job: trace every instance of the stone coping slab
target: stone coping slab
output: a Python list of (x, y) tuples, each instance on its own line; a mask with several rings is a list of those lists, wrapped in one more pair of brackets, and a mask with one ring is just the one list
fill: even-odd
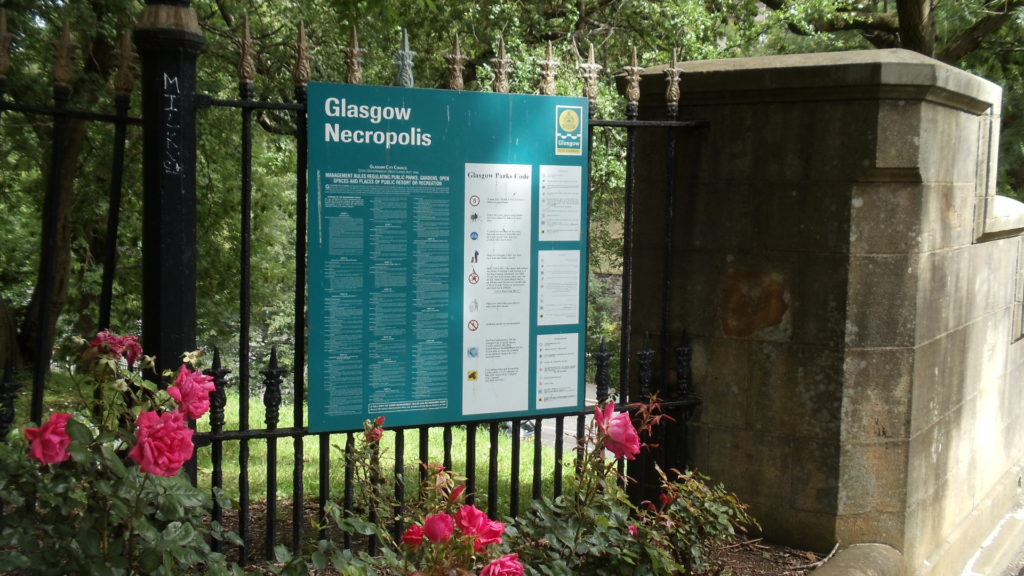
[[(681, 69), (682, 107), (706, 102), (722, 103), (735, 100), (781, 101), (878, 98), (923, 99), (981, 114), (991, 110), (997, 115), (1001, 108), (1001, 89), (998, 85), (936, 60), (911, 51), (900, 49), (886, 49), (755, 57), (684, 62), (677, 65)], [(664, 94), (664, 76), (667, 64), (644, 69), (641, 85), (642, 101), (646, 103), (658, 102), (650, 96)]]

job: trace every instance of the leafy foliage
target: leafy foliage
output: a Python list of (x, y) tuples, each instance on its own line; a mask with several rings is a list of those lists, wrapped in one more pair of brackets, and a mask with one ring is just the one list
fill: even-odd
[[(738, 532), (757, 524), (739, 500), (720, 485), (710, 486), (706, 478), (694, 473), (678, 473), (671, 479), (659, 469), (661, 488), (658, 505), (647, 501), (638, 507), (629, 498), (623, 487), (631, 480), (618, 474), (617, 461), (605, 459), (610, 438), (600, 426), (594, 426), (587, 438), (586, 455), (566, 493), (558, 498), (535, 501), (526, 514), (516, 520), (509, 544), (521, 553), (528, 574), (541, 575), (595, 574), (646, 575), (675, 574), (706, 570), (711, 566), (714, 550), (732, 541)], [(635, 406), (639, 432), (650, 439), (664, 417), (654, 398), (650, 404)]]
[[(736, 0), (652, 2), (549, 0), (525, 4), (515, 0), (467, 2), (352, 0), (194, 0), (206, 44), (199, 60), (199, 90), (214, 97), (233, 98), (238, 94), (236, 39), (247, 15), (256, 45), (256, 99), (294, 100), (291, 70), (297, 26), (304, 21), (314, 53), (313, 80), (342, 81), (346, 73), (344, 48), (353, 29), (358, 29), (367, 84), (392, 84), (396, 73), (393, 53), (404, 29), (409, 29), (418, 87), (447, 87), (447, 54), (457, 33), (467, 61), (465, 77), (467, 90), (489, 90), (499, 37), (504, 39), (512, 61), (512, 91), (535, 92), (549, 41), (560, 64), (557, 82), (560, 94), (582, 94), (582, 85), (576, 65), (592, 44), (604, 69), (597, 104), (599, 117), (621, 117), (623, 105), (610, 77), (629, 62), (634, 45), (641, 65), (666, 62), (677, 47), (681, 58), (697, 59), (901, 45), (896, 4), (879, 0)], [(295, 152), (290, 140), (295, 118), (291, 112), (257, 112), (253, 165), (253, 206), (252, 361), (261, 361), (276, 344), (288, 359), (294, 318)], [(63, 22), (70, 21), (78, 48), (72, 106), (110, 112), (112, 99), (108, 89), (118, 40), (143, 6), (127, 0), (3, 0), (13, 38), (12, 69), (7, 78), (7, 98), (43, 106), (51, 100), (49, 81), (54, 41)], [(237, 111), (211, 109), (201, 112), (199, 136), (199, 239), (199, 344), (228, 351), (238, 344), (240, 316), (236, 299), (240, 267), (240, 167)], [(6, 249), (0, 257), (0, 308), (9, 309), (21, 329), (22, 354), (29, 354), (33, 317), (26, 314), (35, 290), (42, 200), (49, 168), (49, 126), (45, 118), (6, 111), (0, 118), (0, 222)], [(935, 5), (935, 55), (1005, 84), (999, 191), (1013, 195), (1024, 180), (1020, 98), (1021, 1), (958, 0)], [(67, 293), (54, 302), (65, 310), (57, 331), (63, 337), (95, 330), (114, 134), (108, 125), (82, 123), (66, 164), (74, 169), (66, 204), (67, 266), (57, 287)], [(601, 272), (615, 272), (620, 267), (624, 141), (621, 130), (596, 130), (591, 214), (593, 266)], [(136, 127), (129, 130), (112, 328), (135, 331), (139, 322), (141, 254), (141, 137)]]
[(150, 410), (176, 408), (171, 397), (153, 383), (142, 379), (123, 363), (121, 350), (96, 343), (83, 346), (78, 374), (72, 376), (84, 394), (76, 401), (76, 414), (66, 420), (66, 431), (53, 430), (50, 436), (67, 440), (67, 457), (41, 458), (38, 450), (29, 450), (30, 434), (33, 444), (43, 441), (36, 428), (12, 435), (0, 444), (0, 546), (0, 571), (27, 570), (34, 574), (164, 574), (199, 573), (226, 574), (228, 569), (222, 555), (212, 552), (207, 538), (232, 539), (221, 526), (208, 520), (212, 497), (180, 475), (165, 476), (146, 473), (130, 461), (137, 457), (129, 450), (135, 440), (132, 423)]

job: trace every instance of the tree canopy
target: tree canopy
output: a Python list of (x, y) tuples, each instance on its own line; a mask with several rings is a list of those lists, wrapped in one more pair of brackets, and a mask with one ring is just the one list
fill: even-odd
[[(194, 0), (193, 4), (206, 40), (199, 71), (199, 90), (216, 97), (237, 96), (238, 40), (247, 17), (256, 45), (256, 98), (293, 99), (292, 65), (299, 25), (303, 22), (313, 51), (313, 80), (345, 81), (345, 52), (355, 29), (365, 53), (365, 83), (392, 84), (395, 76), (394, 54), (403, 30), (409, 31), (417, 87), (447, 87), (447, 55), (456, 37), (466, 58), (466, 90), (490, 90), (499, 43), (503, 39), (512, 68), (511, 92), (536, 92), (549, 42), (560, 65), (558, 83), (561, 94), (582, 92), (576, 63), (592, 46), (604, 71), (599, 103), (601, 117), (619, 117), (622, 108), (611, 79), (627, 63), (635, 47), (642, 66), (666, 63), (676, 48), (687, 59), (883, 47), (906, 47), (974, 72), (1004, 85), (1000, 190), (1011, 195), (1024, 184), (1024, 120), (1021, 116), (1024, 81), (1024, 0), (671, 0), (658, 2), (626, 0)], [(117, 68), (119, 39), (144, 7), (142, 0), (2, 0), (10, 43), (10, 70), (0, 63), (8, 100), (44, 105), (50, 102), (54, 44), (67, 21), (78, 51), (72, 88), (73, 108), (110, 111), (110, 83)], [(0, 232), (5, 249), (0, 252), (0, 361), (31, 358), (40, 296), (36, 287), (42, 203), (48, 170), (50, 123), (43, 117), (7, 111), (0, 114)], [(113, 134), (109, 126), (73, 120), (61, 191), (58, 278), (51, 301), (61, 317), (56, 334), (88, 333), (95, 328)], [(228, 345), (236, 338), (240, 159), (229, 151), (238, 150), (237, 116), (219, 109), (202, 111), (199, 135), (200, 323), (202, 344)], [(286, 137), (294, 122), (289, 114), (260, 114), (254, 162), (254, 256), (253, 331), (259, 355), (290, 331), (290, 293), (293, 288), (294, 152)], [(134, 333), (140, 316), (141, 135), (135, 129), (128, 134), (128, 153), (113, 328)], [(610, 160), (595, 164), (595, 218), (621, 219), (622, 166)], [(613, 257), (619, 245), (612, 225), (595, 239), (598, 251)]]

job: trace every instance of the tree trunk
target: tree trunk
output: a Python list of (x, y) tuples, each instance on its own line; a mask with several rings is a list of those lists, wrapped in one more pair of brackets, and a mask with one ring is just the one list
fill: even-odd
[(932, 0), (897, 0), (897, 8), (899, 16), (900, 42), (903, 48), (915, 51), (930, 57), (934, 55), (935, 45), (935, 26)]
[[(67, 135), (68, 139), (64, 155), (61, 161), (61, 178), (57, 206), (57, 234), (56, 251), (54, 255), (54, 280), (49, 294), (48, 329), (49, 338), (43, 345), (51, 349), (57, 337), (56, 328), (58, 319), (67, 301), (71, 266), (72, 230), (71, 216), (74, 191), (74, 184), (78, 171), (78, 163), (84, 146), (86, 131), (86, 121), (75, 119), (69, 122)], [(43, 299), (42, 287), (37, 283), (21, 324), (18, 336), (22, 358), (29, 362), (33, 361), (39, 351), (36, 347), (39, 333), (42, 327), (40, 323), (40, 309)]]
[(4, 300), (0, 299), (0, 374), (9, 367), (13, 370), (18, 370), (23, 364), (20, 351), (18, 344), (17, 324), (13, 312)]

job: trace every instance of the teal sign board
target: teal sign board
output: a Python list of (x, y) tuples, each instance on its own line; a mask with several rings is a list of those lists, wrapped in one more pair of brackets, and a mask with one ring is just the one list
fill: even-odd
[(309, 95), (309, 430), (316, 432), (358, 430), (365, 419), (386, 415), (388, 426), (418, 425), (499, 417), (520, 417), (583, 407), (584, 399), (585, 302), (587, 269), (587, 100), (578, 98), (464, 92), (334, 84), (309, 84)]

